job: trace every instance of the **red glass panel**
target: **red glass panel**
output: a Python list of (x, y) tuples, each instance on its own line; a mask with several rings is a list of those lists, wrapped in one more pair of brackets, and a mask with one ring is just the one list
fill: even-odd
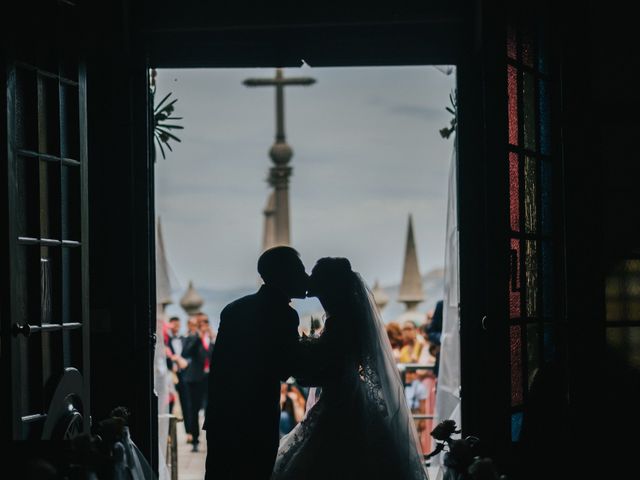
[(518, 97), (517, 74), (517, 68), (511, 65), (508, 65), (508, 112), (509, 134), (509, 143), (513, 145), (518, 145)]
[(517, 318), (521, 316), (520, 266), (520, 240), (512, 238), (511, 241), (511, 264), (510, 269), (511, 269), (509, 282), (510, 300), (510, 318)]
[(511, 383), (511, 405), (516, 406), (521, 405), (523, 401), (522, 363), (522, 348), (521, 327), (518, 325), (512, 325), (510, 328), (510, 337)]
[(509, 162), (510, 206), (510, 221), (511, 229), (516, 232), (520, 232), (520, 208), (519, 204), (520, 192), (519, 169), (519, 161), (518, 154), (510, 151), (509, 156)]

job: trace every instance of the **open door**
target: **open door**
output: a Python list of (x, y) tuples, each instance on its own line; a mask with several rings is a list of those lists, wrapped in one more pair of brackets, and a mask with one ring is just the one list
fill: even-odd
[[(462, 414), (463, 435), (477, 435), (486, 447), (484, 454), (495, 456), (502, 471), (506, 474), (519, 463), (518, 453), (532, 386), (543, 365), (562, 364), (562, 275), (562, 218), (561, 190), (562, 161), (555, 119), (558, 101), (559, 72), (551, 47), (553, 31), (546, 3), (527, 2), (505, 11), (489, 5), (479, 16), (481, 26), (477, 32), (481, 46), (460, 69), (460, 137), (459, 186)], [(478, 118), (483, 118), (484, 131), (474, 133), (469, 127)], [(483, 147), (473, 152), (472, 145)]]
[(85, 74), (78, 52), (78, 29), (77, 8), (70, 2), (40, 2), (37, 6), (47, 11), (29, 19), (25, 16), (15, 19), (17, 24), (28, 27), (13, 31), (12, 47), (5, 58), (6, 74), (6, 176), (0, 191), (6, 192), (6, 237), (8, 259), (3, 274), (3, 284), (2, 339), (3, 376), (8, 384), (3, 415), (3, 440), (55, 440), (68, 438), (89, 430), (89, 359), (87, 197), (87, 146)]

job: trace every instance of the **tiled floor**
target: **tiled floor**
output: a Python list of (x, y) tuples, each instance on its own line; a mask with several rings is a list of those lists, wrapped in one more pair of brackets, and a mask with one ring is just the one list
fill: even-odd
[[(181, 421), (177, 426), (178, 448), (178, 480), (203, 480), (205, 470), (206, 448), (206, 441), (204, 436), (204, 432), (201, 432), (201, 441), (198, 452), (191, 452), (192, 445), (186, 442), (186, 437), (184, 425)], [(430, 467), (428, 470), (430, 480), (440, 480), (442, 477), (435, 467)], [(200, 422), (201, 426), (204, 419), (201, 413)]]
[[(184, 425), (181, 421), (177, 426), (178, 448), (178, 480), (201, 480), (204, 478), (206, 453), (206, 440), (204, 436), (204, 432), (201, 432), (199, 448), (199, 452), (191, 452), (192, 445), (187, 443)], [(201, 426), (204, 418), (202, 414), (199, 422)]]

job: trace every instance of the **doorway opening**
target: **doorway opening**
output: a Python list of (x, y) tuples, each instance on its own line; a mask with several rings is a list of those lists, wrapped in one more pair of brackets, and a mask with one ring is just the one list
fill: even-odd
[[(208, 318), (214, 344), (221, 309), (228, 303), (257, 289), (260, 282), (255, 266), (261, 251), (276, 244), (289, 244), (299, 251), (309, 273), (316, 260), (325, 256), (346, 256), (372, 289), (396, 353), (425, 455), (433, 448), (429, 433), (437, 421), (452, 418), (460, 425), (460, 381), (456, 148), (456, 74), (454, 66), (350, 67), (310, 67), (305, 63), (299, 68), (273, 69), (160, 69), (151, 73), (156, 113), (170, 118), (160, 118), (155, 166), (158, 326), (155, 383), (158, 395), (160, 471), (171, 462), (167, 447), (169, 417), (185, 418), (181, 403), (180, 369), (171, 337), (189, 335), (188, 324)], [(193, 421), (177, 425), (177, 451), (181, 478), (204, 472), (205, 442), (193, 453)], [(308, 392), (292, 379), (283, 385), (283, 435), (304, 415)], [(323, 312), (317, 299), (310, 298), (293, 303), (300, 316), (300, 333), (310, 334), (322, 328)], [(284, 142), (292, 149), (285, 162), (273, 148)], [(278, 100), (278, 78), (283, 84), (283, 99)], [(202, 420), (204, 397), (196, 414)], [(287, 196), (281, 193), (284, 174)]]

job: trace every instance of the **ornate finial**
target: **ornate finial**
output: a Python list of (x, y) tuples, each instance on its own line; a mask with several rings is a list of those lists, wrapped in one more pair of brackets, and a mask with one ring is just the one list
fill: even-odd
[(377, 279), (376, 278), (372, 291), (373, 296), (374, 300), (380, 311), (382, 311), (389, 301), (389, 297), (385, 291), (381, 288)]
[(204, 302), (203, 298), (198, 294), (193, 285), (193, 281), (189, 281), (188, 287), (185, 293), (181, 299), (180, 304), (185, 311), (189, 315), (194, 315), (200, 312), (200, 310)]

